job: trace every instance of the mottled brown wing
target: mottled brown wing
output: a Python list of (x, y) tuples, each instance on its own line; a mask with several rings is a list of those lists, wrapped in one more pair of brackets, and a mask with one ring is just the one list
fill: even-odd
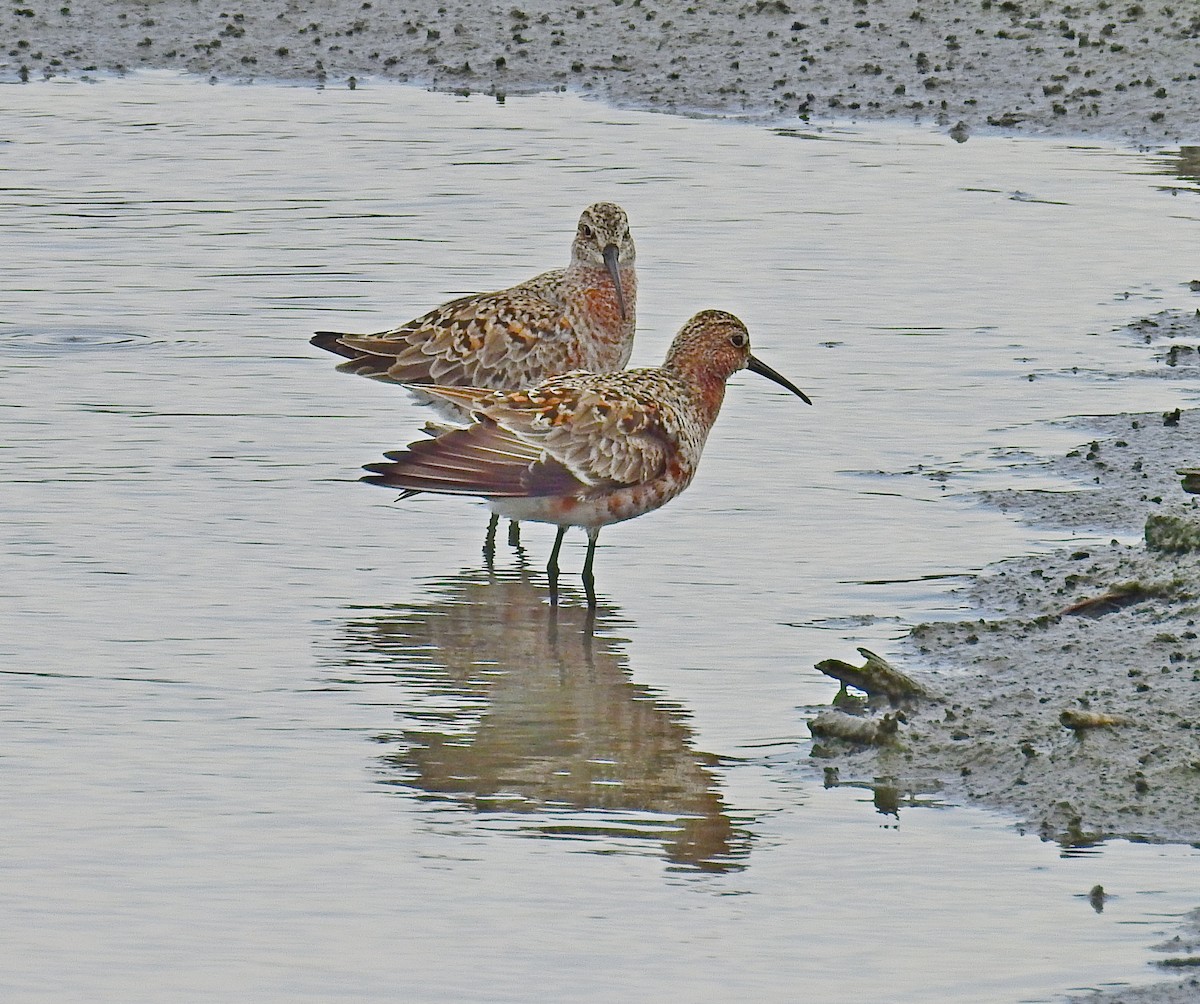
[(510, 389), (526, 385), (577, 365), (578, 339), (559, 305), (518, 287), (509, 291), (461, 298), (390, 331), (367, 335), (343, 334), (336, 340), (339, 348), (347, 350), (355, 356), (338, 369), (391, 382)]
[(646, 483), (663, 474), (678, 445), (677, 423), (671, 401), (677, 388), (658, 370), (634, 370), (604, 375), (574, 373), (549, 380), (530, 390), (476, 399), (472, 407), (523, 442), (542, 450), (587, 486)]
[(369, 483), (411, 491), (491, 497), (530, 497), (575, 494), (585, 487), (564, 466), (488, 419), (469, 427), (451, 431), (432, 439), (413, 442), (407, 449), (387, 453), (388, 462), (371, 464), (364, 468), (372, 474), (362, 479)]

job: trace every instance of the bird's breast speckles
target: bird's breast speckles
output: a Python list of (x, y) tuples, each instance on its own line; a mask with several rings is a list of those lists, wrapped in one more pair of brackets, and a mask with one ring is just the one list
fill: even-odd
[(606, 288), (589, 288), (584, 291), (584, 297), (590, 318), (604, 328), (609, 329), (619, 329), (622, 325), (622, 321), (619, 304), (615, 292), (615, 288), (610, 285)]
[(615, 285), (606, 269), (583, 266), (576, 266), (564, 283), (565, 300), (568, 305), (568, 313), (573, 313), (581, 324), (594, 334), (607, 336), (611, 338), (623, 336), (626, 331), (631, 331), (634, 306), (631, 291), (636, 289), (636, 279), (631, 271), (628, 279), (622, 274), (622, 285), (629, 317), (623, 319)]

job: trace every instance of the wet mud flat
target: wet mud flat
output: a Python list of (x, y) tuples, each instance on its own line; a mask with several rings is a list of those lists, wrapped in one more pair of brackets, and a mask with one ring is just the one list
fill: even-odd
[[(843, 779), (887, 776), (903, 785), (943, 784), (973, 801), (1014, 812), (1044, 837), (1074, 847), (1114, 836), (1161, 841), (1200, 842), (1200, 551), (1163, 550), (1115, 540), (1004, 561), (973, 582), (965, 592), (980, 615), (968, 620), (914, 626), (893, 661), (933, 693), (907, 707), (894, 744), (838, 752), (827, 761)], [(1200, 451), (1200, 411), (1182, 412), (1179, 426), (1164, 426), (1161, 415), (1121, 416), (1104, 421), (1112, 430), (1093, 439), (1103, 447), (1182, 461)], [(1143, 481), (1138, 491), (1164, 497), (1162, 503), (1144, 503), (1185, 524), (1200, 525), (1200, 508), (1193, 502), (1168, 503), (1167, 498), (1183, 495), (1176, 477), (1172, 482)], [(1063, 725), (1064, 711), (1099, 715), (1095, 727)]]
[(458, 93), (517, 94), (556, 89), (579, 91), (619, 105), (675, 112), (873, 120), (897, 117), (947, 127), (957, 139), (988, 129), (1060, 135), (1105, 135), (1139, 143), (1196, 142), (1200, 98), (1200, 15), (1192, 4), (1072, 4), (1030, 0), (865, 0), (836, 4), (773, 0), (707, 5), (638, 0), (554, 4), (541, 0), (496, 6), (459, 1), (397, 5), (359, 0), (333, 0), (313, 10), (307, 5), (202, 0), (135, 3), (60, 0), (7, 5), (0, 13), (0, 31), (10, 42), (0, 52), (0, 79), (11, 81), (165, 67), (224, 80), (295, 80), (345, 88), (373, 79), (400, 80)]
[[(1078, 447), (1030, 468), (1063, 479), (1063, 490), (1014, 489), (980, 495), (980, 504), (1001, 507), (1026, 521), (1078, 534), (1077, 540), (1052, 551), (1001, 561), (963, 589), (976, 614), (966, 620), (918, 624), (891, 654), (891, 662), (929, 692), (927, 697), (877, 696), (871, 709), (851, 691), (839, 694), (840, 703), (865, 721), (891, 721), (860, 742), (822, 736), (814, 740), (812, 764), (832, 783), (882, 784), (902, 794), (935, 791), (1015, 815), (1029, 831), (1069, 849), (1087, 847), (1108, 838), (1197, 844), (1200, 832), (1200, 497), (1184, 492), (1180, 469), (1200, 467), (1200, 410), (1183, 410), (1070, 419), (1080, 435)], [(1119, 334), (1145, 343), (1165, 379), (1197, 372), (1200, 316), (1171, 311), (1137, 321)], [(1200, 998), (1200, 982), (1190, 977), (1177, 986), (1127, 990), (1086, 1000), (1180, 1001)], [(1164, 977), (1200, 964), (1195, 946), (1182, 942), (1164, 947)], [(828, 711), (813, 708), (814, 720)]]

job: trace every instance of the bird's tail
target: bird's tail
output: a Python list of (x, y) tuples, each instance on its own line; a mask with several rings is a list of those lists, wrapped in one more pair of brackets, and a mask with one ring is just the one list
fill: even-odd
[(347, 346), (342, 340), (346, 333), (330, 331), (317, 331), (309, 341), (312, 345), (348, 359), (355, 359), (361, 356), (360, 352)]
[(580, 482), (562, 465), (544, 458), (539, 449), (522, 442), (488, 419), (469, 427), (451, 430), (435, 438), (414, 442), (406, 449), (386, 453), (387, 462), (365, 465), (369, 475), (361, 479), (368, 483), (411, 492), (428, 491), (445, 494), (481, 496), (490, 498), (543, 496), (573, 492), (582, 488)]

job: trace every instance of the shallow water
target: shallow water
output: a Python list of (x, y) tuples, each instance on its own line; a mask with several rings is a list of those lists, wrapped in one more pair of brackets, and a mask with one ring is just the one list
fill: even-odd
[[(1045, 1001), (1069, 987), (1154, 979), (1149, 946), (1200, 898), (1195, 849), (1115, 843), (1066, 856), (984, 812), (821, 784), (791, 767), (806, 738), (804, 706), (828, 702), (835, 687), (809, 667), (862, 644), (884, 652), (910, 621), (955, 614), (954, 579), (1005, 555), (1055, 543), (971, 502), (970, 489), (1011, 484), (1015, 461), (1075, 444), (1045, 418), (1194, 404), (1195, 382), (1158, 379), (1145, 348), (1111, 330), (1166, 307), (1190, 307), (1200, 193), (1184, 157), (993, 137), (963, 144), (902, 127), (803, 132), (617, 112), (564, 95), (494, 102), (388, 87), (341, 91), (202, 85), (153, 74), (134, 80), (2, 88), (8, 130), (0, 145), (0, 229), (6, 256), (0, 299), (0, 475), (6, 483), (0, 637), (5, 860), (0, 889), (11, 945), (0, 983), (7, 999), (400, 999), (416, 1001), (679, 999)], [(699, 307), (731, 308), (748, 322), (758, 354), (814, 396), (811, 410), (753, 375), (736, 377), (695, 486), (660, 513), (604, 531), (596, 565), (601, 607), (589, 642), (575, 589), (554, 621), (541, 572), (552, 533), (534, 525), (487, 570), (480, 554), (486, 512), (464, 501), (393, 498), (355, 482), (359, 465), (412, 438), (425, 416), (393, 388), (340, 375), (306, 339), (313, 328), (383, 328), (450, 297), (562, 264), (580, 206), (613, 197), (629, 210), (640, 252), (639, 364), (659, 361), (672, 332)], [(1083, 896), (1098, 882), (1115, 896), (1096, 914)], [(583, 549), (570, 537), (564, 575), (575, 576)]]

